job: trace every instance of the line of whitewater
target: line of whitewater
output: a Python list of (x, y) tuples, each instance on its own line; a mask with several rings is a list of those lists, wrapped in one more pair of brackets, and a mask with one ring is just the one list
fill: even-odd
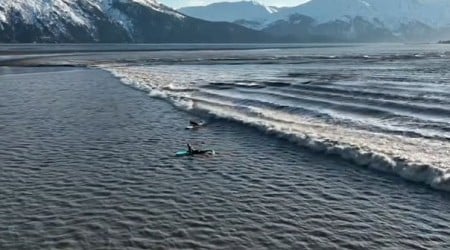
[(99, 65), (98, 67), (110, 72), (125, 84), (149, 93), (152, 96), (166, 99), (176, 106), (188, 110), (194, 109), (207, 112), (218, 117), (232, 120), (261, 129), (266, 132), (283, 138), (314, 151), (339, 156), (358, 165), (396, 174), (408, 180), (424, 183), (436, 189), (450, 191), (450, 142), (420, 138), (412, 138), (399, 135), (392, 135), (327, 124), (311, 118), (304, 118), (279, 111), (254, 107), (238, 106), (234, 103), (218, 100), (205, 98), (200, 95), (195, 96), (195, 88), (189, 82), (178, 79), (174, 76), (154, 74), (139, 67), (126, 67), (118, 65)]

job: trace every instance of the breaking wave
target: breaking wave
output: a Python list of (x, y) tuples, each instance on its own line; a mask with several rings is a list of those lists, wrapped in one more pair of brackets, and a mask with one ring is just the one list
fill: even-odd
[[(396, 174), (406, 179), (427, 184), (436, 189), (450, 191), (450, 121), (448, 117), (450, 106), (447, 98), (450, 94), (449, 86), (443, 86), (434, 79), (408, 79), (409, 68), (389, 73), (392, 69), (381, 69), (377, 66), (348, 74), (349, 69), (341, 74), (338, 66), (335, 71), (313, 72), (308, 68), (295, 73), (290, 67), (288, 71), (268, 65), (256, 70), (254, 65), (213, 65), (200, 68), (196, 65), (128, 66), (117, 64), (104, 64), (98, 66), (119, 78), (127, 85), (146, 92), (151, 96), (166, 99), (181, 109), (205, 112), (219, 118), (228, 119), (258, 128), (268, 134), (277, 136), (314, 151), (338, 156), (362, 166)], [(391, 60), (411, 60), (417, 56), (400, 57), (393, 55), (382, 57)], [(381, 72), (386, 75), (382, 77), (374, 77)], [(447, 71), (445, 77), (450, 76)]]

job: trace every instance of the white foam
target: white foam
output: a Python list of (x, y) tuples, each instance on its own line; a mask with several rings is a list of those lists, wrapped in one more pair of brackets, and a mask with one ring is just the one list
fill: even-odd
[(6, 23), (7, 21), (7, 19), (5, 13), (0, 12), (0, 24), (1, 22)]
[(303, 121), (282, 112), (268, 112), (264, 110), (253, 109), (261, 115), (250, 117), (246, 114), (220, 105), (215, 106), (209, 104), (197, 104), (197, 107), (217, 116), (234, 120), (257, 127), (269, 133), (276, 134), (291, 141), (315, 151), (336, 155), (360, 165), (383, 171), (395, 173), (409, 180), (426, 183), (435, 188), (450, 191), (450, 172), (448, 164), (450, 160), (450, 143), (432, 140), (380, 134), (318, 123), (311, 121)]

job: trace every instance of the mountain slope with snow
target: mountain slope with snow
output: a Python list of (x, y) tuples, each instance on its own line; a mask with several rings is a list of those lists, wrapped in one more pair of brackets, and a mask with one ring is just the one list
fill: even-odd
[(407, 41), (426, 41), (437, 39), (449, 33), (446, 29), (450, 27), (450, 1), (444, 0), (311, 0), (311, 1), (293, 8), (286, 8), (280, 9), (278, 13), (272, 15), (266, 23), (266, 30), (270, 29), (275, 30), (286, 30), (282, 35), (299, 35), (296, 28), (288, 29), (286, 24), (273, 25), (279, 20), (287, 20), (294, 15), (303, 15), (311, 17), (315, 20), (315, 26), (310, 28), (309, 34), (325, 36), (329, 38), (332, 36), (339, 41), (396, 41), (400, 40)]
[(413, 22), (421, 22), (431, 27), (438, 28), (445, 26), (450, 25), (450, 1), (436, 0), (312, 0), (304, 4), (290, 8), (284, 8), (270, 18), (273, 20), (283, 19), (293, 14), (300, 14), (309, 16), (322, 23), (338, 20), (344, 20), (349, 18), (353, 18), (358, 16), (370, 21), (377, 19), (389, 28), (394, 29), (399, 28), (401, 25)]
[(269, 41), (268, 36), (261, 32), (248, 29), (238, 25), (225, 23), (213, 23), (188, 17), (153, 0), (3, 0), (0, 4), (0, 42), (248, 42)]

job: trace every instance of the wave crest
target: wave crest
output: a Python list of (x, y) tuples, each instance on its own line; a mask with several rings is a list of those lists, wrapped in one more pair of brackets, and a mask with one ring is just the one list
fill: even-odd
[(183, 109), (202, 111), (222, 119), (228, 119), (257, 128), (265, 133), (277, 136), (313, 151), (337, 156), (361, 166), (386, 172), (394, 173), (408, 180), (427, 184), (432, 187), (441, 190), (450, 191), (450, 172), (448, 164), (450, 160), (450, 143), (446, 141), (441, 141), (428, 138), (412, 138), (399, 135), (393, 135), (361, 130), (351, 127), (327, 124), (311, 117), (307, 118), (277, 110), (271, 110), (266, 108), (241, 105), (229, 101), (201, 95), (202, 91), (197, 91), (201, 86), (197, 85), (192, 86), (190, 77), (183, 77), (182, 81), (169, 72), (163, 73), (154, 73), (142, 68), (133, 68), (110, 65), (104, 65), (100, 67), (109, 71), (119, 78), (126, 84), (149, 93), (153, 97), (163, 98), (170, 101), (176, 106)]

